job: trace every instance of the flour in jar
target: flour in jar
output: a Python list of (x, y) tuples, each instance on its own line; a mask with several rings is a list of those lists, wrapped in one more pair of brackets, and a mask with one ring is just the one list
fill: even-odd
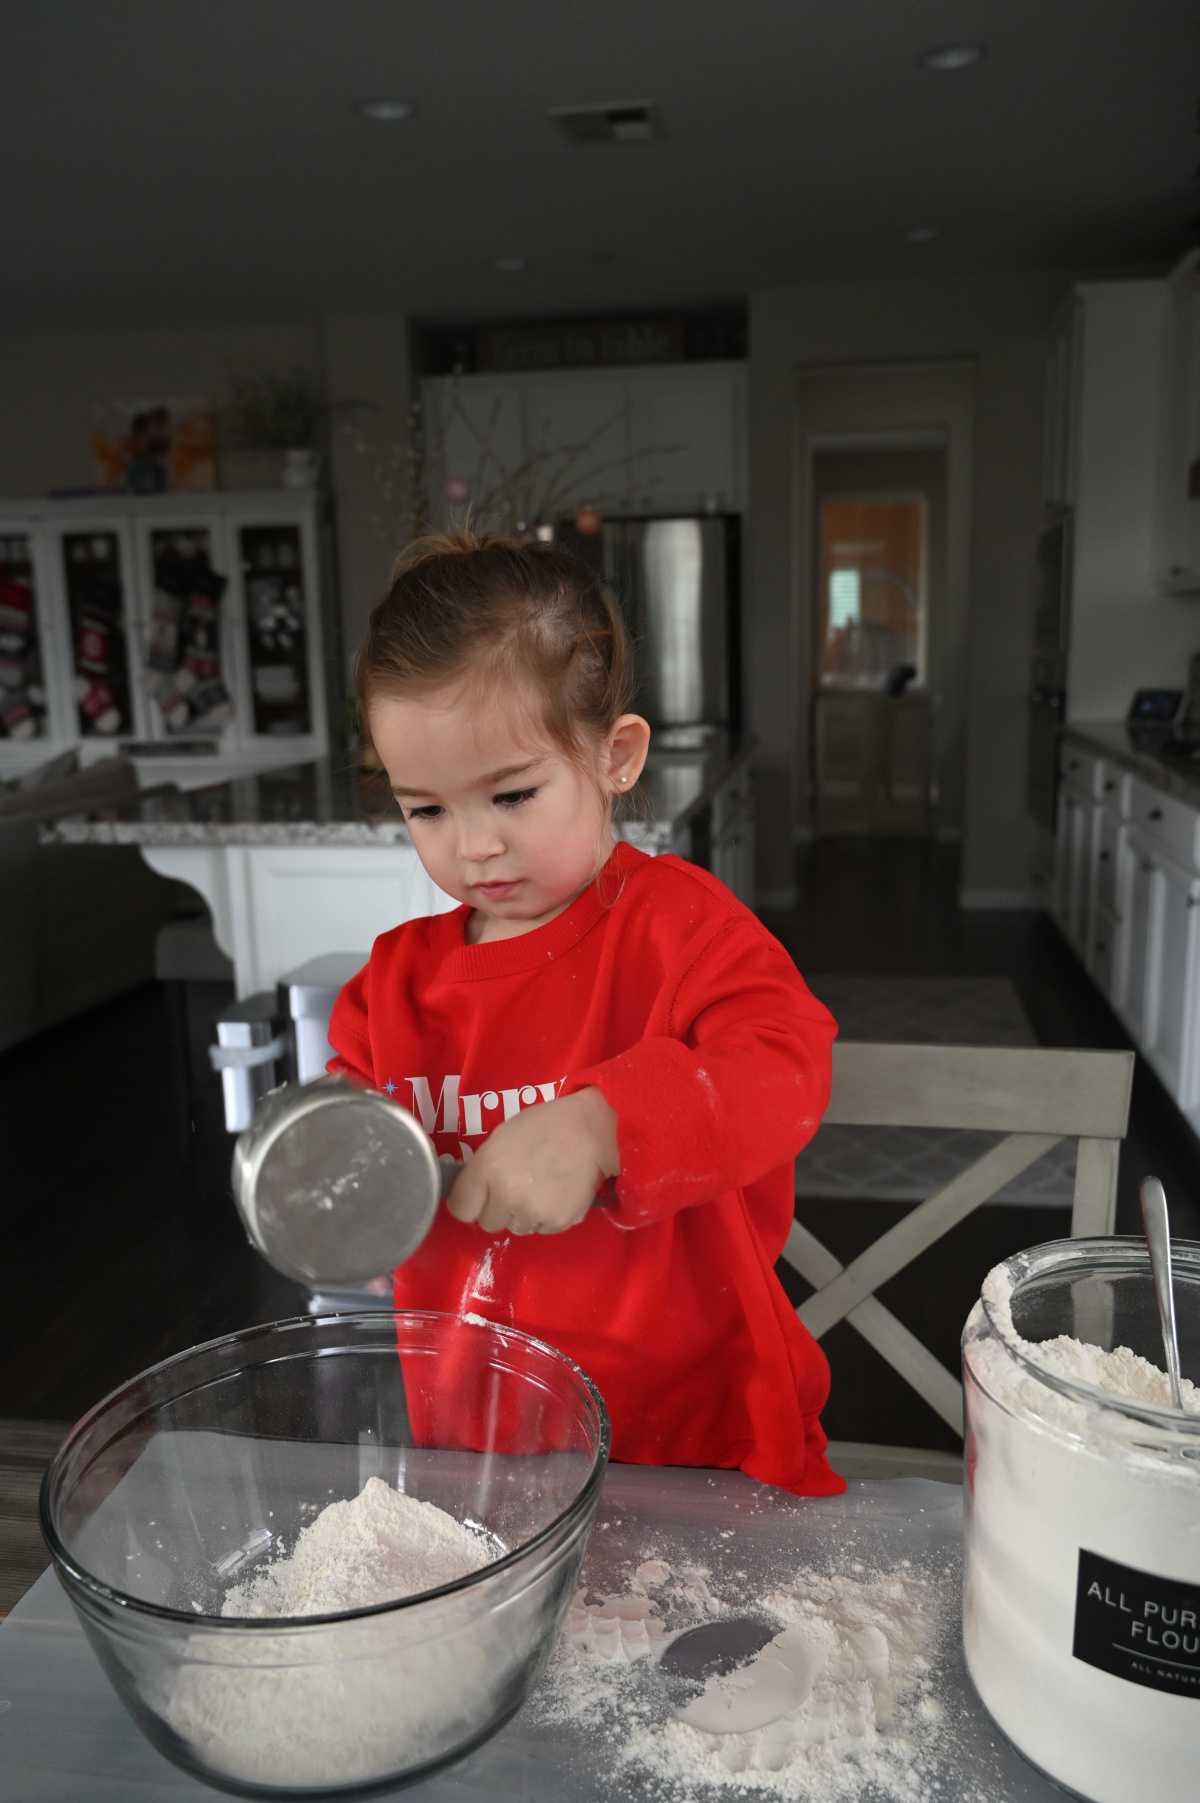
[[(402, 1611), (275, 1634), (260, 1627), (196, 1632), (175, 1672), (164, 1709), (168, 1722), (203, 1763), (229, 1778), (251, 1783), (309, 1786), (371, 1781), (445, 1754), (486, 1718), (499, 1688), (511, 1678), (513, 1653), (473, 1611), (447, 1601), (426, 1605), (419, 1623)], [(331, 1614), (364, 1608), (435, 1589), (483, 1567), (497, 1555), (494, 1545), (443, 1511), (372, 1478), (356, 1498), (329, 1504), (299, 1533), (293, 1550), (226, 1593), (221, 1615), (242, 1620)]]

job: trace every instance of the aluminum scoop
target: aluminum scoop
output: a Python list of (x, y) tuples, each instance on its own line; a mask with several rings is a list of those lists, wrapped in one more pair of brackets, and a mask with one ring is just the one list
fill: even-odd
[(280, 1272), (315, 1290), (354, 1287), (393, 1269), (412, 1255), (430, 1230), (442, 1190), (443, 1171), (431, 1141), (416, 1118), (377, 1092), (357, 1086), (340, 1077), (324, 1077), (303, 1085), (286, 1085), (263, 1098), (250, 1125), (236, 1140), (232, 1170), (233, 1196), (251, 1244)]

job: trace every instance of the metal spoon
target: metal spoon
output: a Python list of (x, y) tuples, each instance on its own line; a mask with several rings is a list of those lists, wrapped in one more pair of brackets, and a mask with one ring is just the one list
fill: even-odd
[(1180, 1365), (1173, 1294), (1169, 1218), (1164, 1189), (1160, 1181), (1153, 1176), (1145, 1178), (1140, 1187), (1140, 1204), (1145, 1235), (1147, 1240), (1165, 1353), (1172, 1405), (1179, 1412), (1184, 1412), (1180, 1378)]

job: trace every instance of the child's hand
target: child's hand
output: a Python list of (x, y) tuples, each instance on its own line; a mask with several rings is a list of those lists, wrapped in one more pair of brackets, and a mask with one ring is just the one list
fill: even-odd
[(604, 1180), (619, 1173), (616, 1116), (597, 1089), (585, 1089), (574, 1095), (526, 1109), (500, 1125), (463, 1169), (446, 1201), (449, 1211), (463, 1222), (476, 1222), (485, 1232), (556, 1233), (582, 1222)]

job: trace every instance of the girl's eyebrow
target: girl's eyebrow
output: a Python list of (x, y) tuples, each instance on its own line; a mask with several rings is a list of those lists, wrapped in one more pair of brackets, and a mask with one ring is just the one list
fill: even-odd
[[(535, 768), (540, 759), (509, 766), (486, 774), (479, 779), (480, 786), (490, 787), (504, 781), (524, 774)], [(431, 794), (431, 790), (409, 787), (399, 784), (393, 786), (392, 793), (396, 797)]]

